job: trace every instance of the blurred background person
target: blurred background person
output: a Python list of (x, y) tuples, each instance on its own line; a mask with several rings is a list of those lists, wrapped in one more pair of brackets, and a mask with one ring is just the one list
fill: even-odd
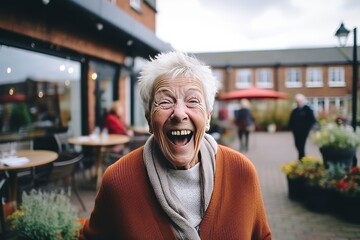
[(103, 128), (107, 129), (109, 134), (118, 134), (130, 136), (130, 137), (133, 136), (133, 132), (127, 125), (123, 119), (123, 108), (120, 101), (114, 101), (111, 107), (106, 115), (105, 115)]
[(249, 138), (250, 132), (255, 130), (255, 121), (251, 111), (251, 107), (250, 102), (248, 99), (241, 99), (240, 104), (240, 109), (235, 111), (234, 116), (235, 114), (235, 123), (237, 127), (237, 131), (239, 139), (240, 145), (240, 151), (248, 151), (249, 147)]
[[(125, 135), (131, 137), (134, 135), (133, 131), (131, 130), (125, 122), (123, 118), (124, 111), (121, 102), (118, 100), (112, 103), (111, 107), (108, 112), (105, 116), (104, 118), (103, 131), (107, 131), (109, 135), (110, 134), (116, 134)], [(116, 145), (118, 146), (114, 146), (111, 150), (112, 153), (109, 161), (117, 160), (119, 156), (121, 156), (123, 152), (124, 148), (124, 145)]]
[(302, 94), (295, 94), (295, 102), (296, 106), (291, 112), (288, 124), (288, 129), (292, 132), (294, 139), (295, 146), (298, 152), (298, 160), (301, 160), (305, 155), (305, 149), (306, 141), (311, 130), (314, 125), (315, 125), (316, 121), (313, 110), (307, 105), (307, 101), (306, 97)]

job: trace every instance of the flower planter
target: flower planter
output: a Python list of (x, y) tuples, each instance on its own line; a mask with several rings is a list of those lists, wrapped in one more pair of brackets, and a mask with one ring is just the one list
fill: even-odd
[(334, 163), (332, 164), (342, 163), (344, 164), (346, 168), (350, 168), (352, 166), (354, 157), (355, 157), (356, 152), (356, 148), (343, 148), (345, 149), (340, 148), (326, 147), (320, 147), (320, 152), (322, 156), (325, 167), (328, 168), (329, 166), (329, 162)]
[(296, 201), (300, 201), (304, 200), (305, 196), (305, 179), (301, 178), (291, 178), (287, 177), (288, 189), (288, 195), (289, 199)]
[(360, 196), (351, 196), (343, 194), (338, 194), (339, 204), (339, 208), (338, 215), (348, 222), (359, 224), (360, 222)]
[(316, 186), (312, 186), (306, 185), (305, 189), (306, 187), (305, 193), (306, 191), (304, 202), (306, 207), (311, 211), (317, 212), (320, 213), (332, 213), (336, 211), (336, 207), (337, 203), (334, 191), (329, 189), (323, 188)]

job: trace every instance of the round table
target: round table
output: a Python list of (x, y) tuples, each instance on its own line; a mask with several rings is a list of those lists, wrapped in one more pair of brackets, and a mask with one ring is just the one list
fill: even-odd
[(103, 156), (109, 148), (118, 145), (122, 145), (127, 143), (130, 142), (130, 137), (129, 137), (125, 135), (114, 134), (110, 134), (106, 137), (94, 136), (88, 136), (72, 137), (67, 140), (71, 144), (85, 146), (94, 148), (96, 153), (95, 163), (96, 171), (96, 189), (98, 189), (101, 183), (102, 176), (103, 172), (102, 168), (103, 160), (104, 160)]
[(131, 128), (133, 131), (135, 136), (138, 135), (150, 135), (149, 131), (149, 127), (147, 126), (135, 126)]
[(47, 164), (52, 162), (56, 160), (58, 156), (59, 155), (55, 152), (46, 150), (20, 150), (16, 152), (16, 156), (19, 157), (25, 157), (30, 160), (26, 163), (20, 165), (12, 166), (6, 166), (1, 164), (0, 167), (0, 171), (7, 171), (9, 174), (9, 201), (16, 203), (17, 195), (17, 172), (31, 168)]

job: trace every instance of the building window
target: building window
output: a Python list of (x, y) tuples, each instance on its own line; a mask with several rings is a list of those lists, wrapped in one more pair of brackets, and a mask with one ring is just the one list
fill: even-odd
[(141, 9), (141, 0), (130, 0), (130, 6), (137, 11), (140, 11)]
[(81, 84), (80, 80), (81, 72), (81, 66), (80, 62), (26, 50), (11, 47), (1, 46), (0, 53), (1, 68), (6, 66), (7, 71), (0, 71), (0, 135), (6, 133), (20, 132), (24, 133), (40, 129), (54, 131), (67, 129), (76, 135), (81, 135), (81, 100), (80, 96)]
[(301, 78), (301, 73), (300, 69), (296, 68), (289, 68), (291, 69), (287, 69), (286, 82), (285, 81), (286, 87), (291, 88), (297, 88), (302, 87)]
[(267, 68), (257, 69), (256, 82), (256, 86), (260, 88), (272, 88), (273, 86), (273, 82), (272, 73), (270, 69)]
[(329, 77), (328, 81), (329, 87), (345, 87), (345, 79), (344, 68), (342, 67), (330, 67), (329, 70)]
[(309, 104), (309, 105), (313, 107), (314, 112), (316, 116), (324, 118), (325, 117), (332, 116), (348, 116), (350, 111), (349, 107), (352, 106), (349, 104), (349, 100), (348, 98), (344, 96), (345, 97), (320, 97), (308, 98)]
[(248, 88), (252, 86), (252, 73), (250, 69), (241, 69), (236, 71), (236, 88)]
[(322, 70), (321, 68), (308, 68), (306, 72), (307, 76), (306, 82), (306, 86), (310, 88), (313, 87), (323, 87)]

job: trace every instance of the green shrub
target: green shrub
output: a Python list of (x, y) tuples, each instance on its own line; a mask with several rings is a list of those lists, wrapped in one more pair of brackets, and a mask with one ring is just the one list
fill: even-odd
[(9, 218), (11, 229), (15, 231), (21, 236), (30, 239), (61, 239), (68, 240), (77, 239), (77, 236), (80, 226), (77, 215), (77, 211), (71, 204), (69, 196), (62, 191), (60, 192), (45, 192), (33, 190), (28, 194), (23, 193), (22, 199), (22, 203), (20, 206)]

